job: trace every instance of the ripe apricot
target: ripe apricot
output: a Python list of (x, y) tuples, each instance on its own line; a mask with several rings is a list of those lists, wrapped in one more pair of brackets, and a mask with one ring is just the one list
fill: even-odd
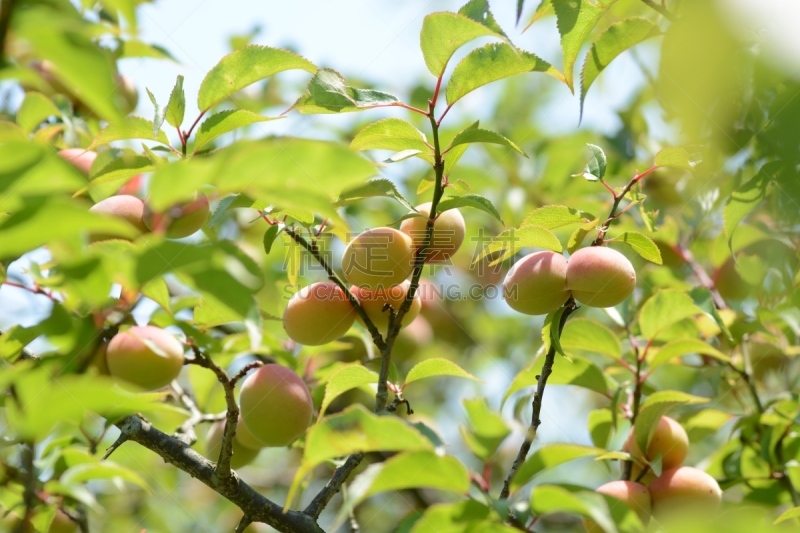
[[(596, 492), (612, 497), (622, 502), (637, 514), (641, 521), (646, 525), (649, 520), (651, 508), (651, 498), (647, 487), (639, 483), (631, 481), (616, 480), (605, 484), (596, 489)], [(587, 533), (603, 533), (604, 530), (597, 524), (594, 521), (584, 518), (583, 522)]]
[(674, 512), (678, 512), (695, 510), (706, 513), (717, 509), (721, 502), (722, 492), (716, 480), (704, 471), (688, 466), (683, 466), (663, 471), (661, 475), (652, 482), (649, 487), (654, 513), (664, 516)]
[(287, 446), (303, 434), (312, 420), (313, 406), (311, 395), (304, 381), (293, 371), (277, 364), (268, 364), (261, 367), (247, 377), (242, 386), (240, 396), (241, 416), (245, 425), (255, 438), (266, 446), (275, 447)]
[(92, 166), (98, 154), (94, 151), (81, 148), (69, 148), (58, 151), (58, 155), (73, 166), (76, 169), (83, 174), (88, 177)]
[(534, 315), (544, 314), (554, 311), (563, 305), (568, 299), (570, 294), (567, 288), (566, 274), (567, 270), (567, 260), (560, 254), (549, 251), (540, 251), (528, 255), (516, 262), (508, 273), (503, 284), (503, 294), (506, 301), (511, 308), (523, 314)]
[(110, 374), (115, 378), (138, 386), (146, 390), (155, 390), (167, 385), (179, 375), (184, 362), (184, 351), (180, 342), (171, 334), (160, 328), (152, 326), (135, 326), (118, 333), (111, 339), (106, 354), (106, 360)]
[(413, 271), (414, 253), (412, 247), (412, 240), (404, 233), (389, 227), (380, 227), (363, 232), (356, 237), (347, 245), (342, 258), (342, 269), (347, 280), (354, 285), (370, 290), (375, 290), (396, 285), (407, 279)]
[[(657, 424), (646, 451), (645, 458), (650, 462), (660, 455), (661, 457), (662, 470), (667, 470), (680, 466), (687, 456), (689, 443), (687, 434), (683, 427), (675, 420), (663, 415)], [(633, 429), (632, 428), (622, 449), (635, 457), (642, 458), (642, 453), (636, 443)]]
[(240, 412), (238, 419), (238, 423), (235, 438), (237, 443), (246, 448), (253, 450), (259, 450), (265, 445), (254, 436), (242, 421), (242, 417)]
[[(142, 233), (149, 231), (143, 222), (144, 206), (144, 202), (140, 199), (134, 196), (128, 195), (115, 195), (107, 198), (99, 202), (90, 208), (88, 211), (120, 218), (129, 223)], [(93, 241), (102, 240), (109, 238), (109, 236), (99, 234), (91, 236)]]
[[(465, 222), (463, 217), (457, 209), (450, 209), (438, 215), (434, 222), (434, 226), (429, 245), (426, 249), (425, 256), (425, 261), (429, 263), (446, 261), (457, 251), (463, 242), (465, 235)], [(400, 230), (410, 236), (413, 241), (413, 246), (416, 250), (421, 247), (425, 239), (427, 228), (427, 222), (430, 215), (431, 202), (416, 206), (416, 210), (423, 216), (406, 219), (401, 223)]]
[(356, 317), (356, 313), (344, 292), (339, 286), (332, 282), (318, 282), (305, 287), (293, 295), (285, 308), (283, 316), (283, 326), (289, 337), (297, 343), (313, 346), (326, 344), (335, 340), (345, 334), (353, 324)]
[[(247, 465), (255, 459), (259, 452), (258, 448), (254, 449), (243, 446), (238, 440), (239, 434), (242, 428), (242, 424), (239, 424), (236, 431), (236, 435), (233, 441), (232, 454), (230, 464), (232, 468), (237, 469)], [(225, 425), (225, 420), (221, 420), (213, 423), (209, 429), (206, 438), (206, 454), (209, 459), (216, 462), (220, 454)]]
[(573, 296), (578, 302), (591, 307), (612, 307), (622, 302), (632, 294), (636, 283), (636, 274), (632, 264), (623, 254), (610, 248), (599, 246), (593, 246), (578, 250), (568, 259), (566, 272), (567, 286)]
[[(391, 287), (372, 291), (355, 286), (350, 289), (351, 293), (356, 297), (369, 318), (382, 333), (388, 330), (390, 314), (388, 310), (384, 311), (385, 306), (390, 306), (397, 312), (405, 301), (410, 285), (409, 280)], [(405, 327), (413, 321), (419, 313), (421, 308), (421, 297), (416, 293), (408, 311), (404, 316), (401, 323), (401, 327)], [(361, 323), (361, 317), (357, 318)]]
[(209, 216), (209, 200), (203, 193), (197, 193), (192, 201), (177, 204), (160, 213), (154, 213), (145, 202), (143, 221), (148, 229), (154, 231), (164, 231), (168, 239), (179, 239), (192, 235), (203, 227)]

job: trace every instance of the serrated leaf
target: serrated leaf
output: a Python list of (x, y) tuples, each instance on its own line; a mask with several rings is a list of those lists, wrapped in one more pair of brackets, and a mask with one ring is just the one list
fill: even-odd
[(307, 94), (299, 98), (291, 108), (305, 114), (315, 114), (353, 112), (380, 106), (388, 106), (401, 103), (395, 96), (384, 92), (371, 89), (363, 89), (347, 86), (344, 77), (334, 70), (326, 68), (318, 71), (309, 83), (307, 89)]
[(623, 52), (649, 38), (658, 35), (660, 31), (657, 25), (647, 19), (635, 17), (614, 23), (605, 30), (594, 43), (587, 54), (581, 76), (581, 93), (580, 97), (581, 113), (587, 92), (600, 73), (610, 64), (612, 60)]
[(608, 445), (609, 438), (613, 427), (611, 410), (607, 408), (591, 410), (588, 415), (588, 420), (587, 424), (592, 442), (597, 447), (605, 449)]
[(470, 421), (469, 428), (461, 427), (461, 433), (465, 443), (480, 460), (487, 461), (492, 457), (505, 439), (510, 433), (510, 429), (499, 413), (490, 409), (484, 397), (470, 400), (464, 400), (463, 403)]
[(654, 165), (660, 167), (670, 167), (679, 168), (692, 171), (701, 161), (693, 159), (692, 155), (685, 149), (680, 147), (670, 147), (661, 150), (656, 155), (654, 159)]
[(389, 118), (372, 123), (361, 129), (350, 144), (350, 148), (357, 151), (377, 149), (397, 151), (403, 151), (416, 150), (421, 158), (431, 163), (434, 161), (431, 148), (428, 144), (424, 135), (410, 123), (401, 119)]
[(582, 226), (578, 228), (573, 232), (568, 241), (567, 248), (568, 252), (571, 254), (581, 247), (583, 241), (589, 233), (590, 233), (596, 228), (597, 224), (593, 219)]
[(598, 146), (591, 144), (585, 145), (588, 147), (592, 155), (589, 161), (581, 174), (587, 181), (601, 181), (605, 174), (607, 166), (607, 161), (603, 150)]
[(745, 217), (770, 195), (771, 191), (770, 186), (781, 167), (782, 162), (771, 162), (764, 165), (754, 177), (733, 192), (723, 208), (723, 215), (724, 227), (727, 237), (728, 248), (732, 251), (732, 242), (735, 231)]
[(318, 70), (314, 64), (304, 58), (287, 50), (262, 46), (249, 45), (226, 56), (214, 67), (210, 70), (201, 83), (198, 94), (198, 108), (203, 111), (207, 110), (247, 86), (281, 72), (289, 70), (303, 70), (314, 74)]
[[(207, 224), (207, 226), (211, 228), (219, 226), (221, 224), (229, 210), (233, 208), (239, 202), (240, 202), (245, 195), (229, 195), (219, 200), (216, 207)], [(245, 200), (246, 203), (253, 203)]]
[(454, 52), (463, 45), (479, 37), (491, 36), (507, 40), (505, 35), (497, 24), (485, 0), (473, 0), (463, 7), (458, 13), (446, 12), (433, 13), (424, 17), (420, 38), (420, 45), (426, 65), (431, 73), (437, 78), (441, 76)]
[(493, 205), (491, 201), (483, 196), (475, 194), (463, 194), (465, 195), (448, 197), (439, 202), (437, 209), (437, 213), (442, 213), (450, 209), (462, 207), (469, 207), (477, 209), (487, 213), (493, 216), (502, 224), (503, 222), (499, 213)]
[(273, 244), (280, 231), (280, 227), (276, 224), (268, 227), (264, 235), (263, 240), (263, 247), (266, 254), (269, 255)]
[(678, 405), (696, 404), (709, 402), (709, 399), (691, 395), (678, 391), (661, 391), (651, 394), (642, 404), (636, 422), (634, 429), (634, 435), (639, 450), (647, 450), (649, 442), (661, 417), (670, 409)]
[(149, 158), (129, 152), (122, 157), (116, 158), (112, 160), (107, 164), (96, 170), (91, 176), (91, 180), (87, 186), (79, 192), (104, 184), (116, 181), (121, 181), (142, 173), (154, 171), (155, 167)]
[(573, 224), (579, 223), (584, 224), (595, 219), (594, 215), (565, 206), (559, 205), (546, 205), (530, 212), (522, 221), (521, 226), (540, 226), (549, 229), (554, 229)]
[(184, 76), (178, 74), (176, 81), (169, 98), (166, 108), (165, 117), (167, 122), (174, 127), (179, 128), (183, 122), (185, 110), (185, 95), (183, 87)]
[[(580, 357), (575, 357), (570, 360), (565, 358), (558, 358), (553, 366), (553, 370), (548, 380), (548, 385), (573, 385), (592, 390), (604, 395), (608, 394), (608, 383), (601, 369), (589, 361)], [(517, 374), (503, 397), (503, 403), (514, 393), (525, 388), (535, 386), (539, 383), (537, 377), (541, 374), (545, 358), (543, 353)]]
[(322, 419), (330, 403), (342, 394), (350, 390), (374, 383), (378, 382), (378, 374), (358, 364), (352, 364), (344, 367), (333, 373), (328, 379), (325, 389), (325, 393), (320, 408), (320, 412), (318, 422)]
[(385, 178), (373, 178), (362, 185), (343, 191), (335, 203), (337, 207), (350, 205), (366, 198), (373, 197), (388, 197), (393, 198), (410, 211), (416, 211), (413, 205), (402, 195), (393, 182)]
[(477, 264), (481, 259), (499, 252), (503, 253), (492, 262), (499, 262), (512, 255), (523, 248), (536, 247), (561, 253), (562, 247), (558, 239), (549, 229), (539, 226), (524, 226), (519, 228), (512, 228), (503, 232), (494, 238), (477, 256), (473, 261), (473, 264)]
[(726, 355), (700, 339), (688, 338), (684, 338), (671, 341), (660, 347), (650, 361), (650, 368), (653, 369), (665, 363), (674, 358), (692, 354), (700, 354), (709, 356), (724, 362), (729, 362), (730, 358)]
[(165, 133), (154, 126), (154, 123), (143, 118), (134, 116), (127, 116), (120, 120), (111, 123), (98, 133), (92, 142), (88, 149), (93, 149), (99, 146), (105, 145), (115, 141), (137, 139), (157, 141), (169, 147), (169, 141)]
[(526, 27), (523, 29), (523, 33), (529, 29), (534, 23), (547, 15), (553, 11), (553, 8), (551, 0), (540, 0), (538, 5)]
[(146, 87), (146, 92), (154, 108), (154, 118), (152, 122), (152, 138), (157, 138), (162, 132), (160, 131), (166, 116), (166, 108), (161, 107), (158, 103), (153, 93)]
[(515, 492), (521, 488), (539, 474), (549, 469), (574, 460), (586, 457), (595, 457), (605, 452), (604, 449), (572, 444), (546, 444), (534, 452), (519, 468), (512, 479), (510, 491)]
[(557, 25), (560, 36), (563, 55), (563, 71), (566, 84), (574, 92), (573, 82), (574, 78), (574, 64), (583, 45), (589, 37), (593, 29), (599, 20), (616, 0), (597, 0), (587, 1), (561, 0), (551, 0), (557, 19)]
[(248, 110), (242, 109), (228, 110), (213, 114), (203, 121), (198, 130), (195, 137), (194, 152), (196, 153), (203, 147), (216, 138), (222, 135), (230, 132), (242, 127), (261, 122), (275, 120), (281, 117), (266, 117)]
[(601, 354), (618, 360), (622, 354), (621, 343), (615, 334), (605, 326), (593, 320), (580, 317), (572, 319), (565, 324), (560, 341), (563, 348), (567, 350), (574, 349)]
[(43, 121), (52, 116), (61, 116), (61, 113), (54, 103), (44, 94), (36, 92), (27, 92), (24, 99), (17, 112), (16, 117), (16, 122), (27, 135), (33, 132)]
[(117, 478), (134, 484), (150, 492), (150, 488), (146, 481), (136, 472), (128, 468), (109, 461), (101, 462), (87, 462), (70, 467), (61, 475), (60, 481), (65, 484), (76, 484), (98, 479), (110, 479)]
[(136, 39), (128, 39), (120, 43), (119, 58), (142, 58), (165, 59), (176, 61), (175, 57), (165, 48), (159, 45), (147, 43)]
[(729, 342), (733, 343), (734, 339), (730, 330), (715, 305), (713, 296), (707, 288), (703, 287), (697, 287), (690, 292), (690, 295), (695, 304), (710, 318), (714, 321), (726, 337)]
[(385, 163), (394, 163), (399, 162), (422, 153), (422, 150), (404, 150), (394, 154), (382, 162)]
[(451, 76), (446, 89), (446, 98), (448, 105), (452, 105), (460, 99), (478, 88), (493, 82), (518, 74), (529, 72), (545, 72), (563, 81), (561, 74), (548, 63), (535, 55), (531, 53), (518, 49), (507, 43), (491, 43), (472, 51), (457, 64)]
[(528, 157), (515, 143), (498, 133), (488, 130), (478, 128), (476, 123), (457, 134), (451, 142), (447, 150), (448, 151), (456, 146), (474, 143), (483, 143), (498, 144), (512, 149), (527, 158)]
[(701, 309), (697, 307), (690, 296), (684, 292), (669, 289), (660, 291), (647, 300), (642, 306), (639, 313), (639, 323), (641, 334), (648, 340), (652, 339), (661, 331), (681, 320), (702, 313)]
[(773, 525), (776, 525), (787, 520), (800, 518), (800, 506), (796, 507), (793, 507), (782, 513), (773, 523)]
[(416, 364), (407, 374), (403, 388), (413, 382), (426, 378), (433, 377), (448, 376), (459, 377), (481, 382), (481, 380), (464, 370), (455, 363), (446, 359), (440, 358), (431, 358)]
[(662, 259), (660, 251), (658, 247), (653, 240), (641, 233), (637, 232), (625, 232), (612, 239), (616, 242), (624, 242), (630, 246), (638, 254), (645, 259), (653, 263), (660, 265), (662, 264)]

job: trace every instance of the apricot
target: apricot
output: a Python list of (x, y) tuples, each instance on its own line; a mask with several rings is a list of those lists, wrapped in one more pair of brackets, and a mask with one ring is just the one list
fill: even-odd
[(356, 317), (356, 313), (344, 292), (339, 286), (332, 282), (318, 282), (305, 287), (293, 295), (289, 301), (283, 313), (283, 326), (289, 337), (297, 343), (313, 346), (322, 345), (331, 342), (344, 335), (354, 323)]
[(121, 195), (128, 195), (137, 196), (140, 192), (142, 188), (142, 184), (144, 180), (144, 176), (141, 174), (137, 174), (132, 177), (125, 182), (118, 190), (116, 194)]
[(257, 439), (243, 423), (241, 414), (240, 412), (238, 419), (237, 428), (235, 436), (235, 439), (237, 443), (246, 448), (253, 450), (259, 450), (265, 445)]
[[(457, 209), (450, 209), (440, 214), (436, 217), (429, 245), (426, 249), (425, 256), (425, 261), (429, 263), (446, 261), (457, 251), (463, 242), (465, 235), (465, 222), (463, 217)], [(405, 220), (401, 223), (400, 230), (410, 236), (413, 241), (413, 247), (418, 250), (424, 242), (427, 230), (427, 222), (430, 215), (431, 202), (418, 205), (416, 209), (423, 217), (416, 216)]]
[[(128, 195), (115, 195), (107, 198), (99, 202), (90, 208), (89, 211), (110, 216), (121, 218), (143, 233), (147, 232), (148, 230), (143, 221), (144, 207), (144, 202), (140, 199), (134, 196)], [(92, 235), (92, 241), (104, 240), (112, 237), (102, 234)]]
[(58, 155), (73, 166), (76, 169), (83, 174), (88, 177), (90, 173), (90, 170), (98, 154), (94, 151), (81, 148), (69, 148), (58, 151)]
[(303, 380), (291, 370), (277, 364), (269, 364), (261, 367), (247, 377), (242, 386), (240, 393), (241, 416), (244, 423), (253, 436), (265, 446), (274, 447), (287, 446), (303, 435), (311, 421), (313, 412), (313, 402), (308, 388)]
[(563, 305), (568, 299), (570, 294), (567, 288), (566, 274), (567, 270), (567, 260), (560, 254), (549, 251), (541, 251), (527, 255), (515, 263), (508, 273), (503, 284), (503, 296), (510, 307), (516, 311), (524, 314), (533, 315), (545, 314), (554, 311)]
[[(254, 449), (243, 446), (238, 439), (243, 424), (239, 424), (236, 431), (236, 435), (233, 441), (232, 454), (230, 464), (231, 468), (238, 469), (248, 464), (254, 460), (259, 452), (258, 448)], [(206, 438), (206, 456), (213, 461), (217, 461), (220, 454), (225, 425), (225, 420), (221, 420), (213, 423), (209, 429)]]
[(612, 307), (622, 302), (632, 294), (636, 283), (636, 274), (632, 264), (623, 254), (610, 248), (598, 246), (593, 246), (578, 250), (572, 254), (567, 263), (566, 275), (568, 288), (578, 302), (591, 307)]
[(347, 280), (354, 285), (370, 290), (375, 290), (397, 285), (409, 277), (413, 269), (414, 255), (411, 238), (404, 233), (389, 227), (381, 227), (365, 231), (357, 236), (347, 245), (342, 258), (342, 269)]
[(143, 221), (149, 230), (165, 232), (167, 238), (178, 239), (190, 236), (202, 228), (209, 216), (209, 200), (203, 193), (197, 193), (192, 201), (174, 205), (163, 212), (155, 214), (145, 202)]
[(146, 390), (155, 390), (166, 386), (180, 374), (184, 361), (182, 345), (173, 335), (162, 329), (154, 326), (135, 326), (118, 333), (111, 339), (106, 352), (106, 360), (111, 376), (119, 380), (136, 385)]
[[(649, 520), (651, 508), (651, 498), (647, 487), (637, 482), (617, 480), (605, 484), (596, 489), (596, 492), (612, 497), (619, 500), (636, 513), (645, 526)], [(604, 531), (600, 526), (590, 519), (584, 518), (583, 522), (587, 533), (604, 533)]]
[[(662, 471), (680, 466), (686, 457), (688, 452), (689, 439), (685, 430), (676, 420), (663, 415), (657, 424), (649, 443), (644, 459), (651, 461), (660, 455), (661, 457)], [(623, 450), (638, 458), (642, 459), (642, 453), (636, 443), (633, 427), (623, 446)]]
[[(409, 281), (387, 288), (371, 291), (353, 285), (350, 290), (358, 300), (367, 315), (380, 332), (387, 332), (390, 314), (388, 310), (384, 311), (384, 307), (389, 305), (397, 312), (405, 301), (410, 285)], [(401, 322), (401, 328), (409, 325), (417, 316), (421, 309), (421, 298), (416, 293), (408, 311), (404, 316)], [(361, 317), (356, 317), (361, 324)]]
[(665, 516), (675, 512), (694, 510), (706, 513), (717, 510), (720, 505), (722, 496), (722, 492), (716, 480), (704, 471), (688, 466), (683, 466), (662, 471), (664, 472), (649, 485), (654, 514)]

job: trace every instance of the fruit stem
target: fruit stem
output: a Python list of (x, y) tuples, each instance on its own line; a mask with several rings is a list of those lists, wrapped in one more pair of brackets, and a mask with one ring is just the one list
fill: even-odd
[[(608, 216), (599, 231), (598, 236), (591, 246), (599, 246), (603, 244), (605, 236), (608, 231), (611, 224), (618, 216), (617, 211), (621, 203), (624, 198), (634, 185), (659, 168), (655, 165), (645, 171), (637, 174), (623, 187), (619, 194), (615, 193), (607, 184), (603, 183), (606, 187), (611, 190), (615, 198)], [(622, 212), (627, 211), (631, 206), (627, 206)]]

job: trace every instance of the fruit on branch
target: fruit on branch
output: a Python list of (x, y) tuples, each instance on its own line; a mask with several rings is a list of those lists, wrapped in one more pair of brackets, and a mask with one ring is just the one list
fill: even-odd
[[(390, 314), (389, 305), (397, 313), (407, 297), (410, 286), (410, 281), (405, 281), (400, 284), (386, 288), (375, 290), (367, 290), (353, 285), (350, 290), (358, 300), (367, 315), (381, 333), (385, 333), (388, 329)], [(421, 301), (419, 294), (415, 294), (408, 312), (404, 316), (401, 322), (401, 327), (408, 326), (419, 314), (421, 307)], [(358, 321), (362, 322), (359, 316)]]
[(293, 295), (285, 308), (283, 316), (283, 326), (289, 337), (297, 343), (313, 346), (326, 344), (333, 341), (342, 336), (348, 331), (355, 321), (356, 313), (344, 291), (333, 282), (318, 282), (305, 287)]
[(688, 435), (682, 426), (675, 420), (666, 416), (662, 416), (655, 428), (648, 445), (646, 454), (643, 456), (641, 451), (636, 442), (633, 427), (631, 430), (623, 446), (623, 451), (630, 453), (634, 457), (653, 462), (659, 455), (661, 459), (662, 471), (680, 466), (687, 456), (689, 443)]
[(174, 205), (163, 212), (154, 213), (146, 202), (143, 215), (144, 223), (149, 230), (165, 232), (167, 238), (178, 239), (190, 236), (202, 228), (209, 216), (209, 201), (204, 193), (196, 193), (194, 199), (190, 201)]
[[(127, 222), (143, 233), (147, 232), (148, 230), (143, 221), (144, 207), (144, 202), (140, 199), (134, 196), (128, 195), (116, 195), (107, 198), (97, 203), (88, 210), (92, 212), (120, 218)], [(91, 235), (93, 241), (105, 240), (114, 237), (102, 234)]]
[[(616, 480), (605, 484), (596, 489), (598, 493), (612, 497), (619, 500), (636, 513), (645, 526), (649, 520), (651, 508), (651, 498), (647, 487), (639, 483), (631, 481)], [(605, 531), (599, 525), (590, 519), (584, 518), (583, 521), (587, 533), (602, 533)]]
[[(257, 456), (259, 452), (258, 448), (254, 449), (243, 446), (238, 440), (239, 434), (242, 428), (242, 424), (238, 424), (236, 432), (236, 435), (233, 441), (232, 454), (230, 464), (231, 468), (236, 469), (240, 468), (252, 462)], [(224, 434), (225, 420), (214, 421), (209, 430), (206, 437), (206, 456), (211, 460), (217, 462), (219, 458)]]
[(142, 188), (142, 183), (145, 177), (141, 174), (137, 174), (129, 179), (118, 189), (117, 194), (122, 195), (127, 195), (138, 196)]
[(275, 447), (287, 446), (303, 435), (311, 421), (313, 412), (313, 405), (311, 395), (304, 381), (293, 371), (277, 364), (268, 364), (259, 368), (245, 379), (240, 394), (241, 415), (244, 423), (253, 436), (266, 446)]
[(352, 284), (368, 290), (375, 290), (396, 285), (407, 279), (411, 274), (413, 269), (414, 255), (411, 238), (402, 232), (388, 227), (380, 227), (365, 231), (357, 236), (347, 245), (342, 258), (342, 269), (347, 280)]
[(693, 510), (706, 513), (717, 509), (721, 502), (722, 492), (716, 480), (704, 471), (688, 466), (683, 466), (666, 470), (649, 485), (654, 514), (658, 516), (666, 516), (674, 512), (680, 513)]
[(541, 251), (527, 255), (515, 263), (505, 278), (503, 285), (503, 295), (506, 301), (511, 308), (523, 314), (534, 315), (545, 314), (554, 311), (563, 305), (569, 298), (570, 294), (567, 288), (567, 272), (568, 264), (563, 255), (549, 251)]
[(58, 155), (63, 159), (69, 163), (76, 169), (83, 174), (88, 177), (93, 163), (97, 157), (97, 152), (80, 148), (69, 148), (58, 151)]
[(253, 435), (243, 422), (242, 417), (240, 412), (238, 419), (237, 428), (235, 438), (237, 443), (246, 448), (253, 450), (259, 450), (265, 445)]
[(167, 385), (178, 376), (184, 363), (183, 346), (173, 335), (162, 329), (154, 326), (135, 326), (114, 335), (109, 344), (106, 355), (106, 359), (111, 376), (121, 381), (133, 384), (146, 390), (156, 390)]
[(613, 249), (601, 246), (593, 246), (577, 250), (568, 260), (566, 274), (568, 288), (577, 301), (587, 306), (604, 308), (614, 306), (622, 302), (632, 294), (636, 283), (636, 274), (632, 264), (624, 255)]
[[(464, 218), (457, 209), (451, 209), (437, 215), (429, 245), (426, 249), (425, 256), (425, 262), (430, 263), (447, 261), (459, 248), (463, 242), (466, 230)], [(414, 248), (419, 249), (424, 242), (427, 230), (427, 223), (430, 215), (431, 201), (415, 207), (422, 217), (417, 216), (405, 220), (401, 223), (400, 230), (412, 238)]]

